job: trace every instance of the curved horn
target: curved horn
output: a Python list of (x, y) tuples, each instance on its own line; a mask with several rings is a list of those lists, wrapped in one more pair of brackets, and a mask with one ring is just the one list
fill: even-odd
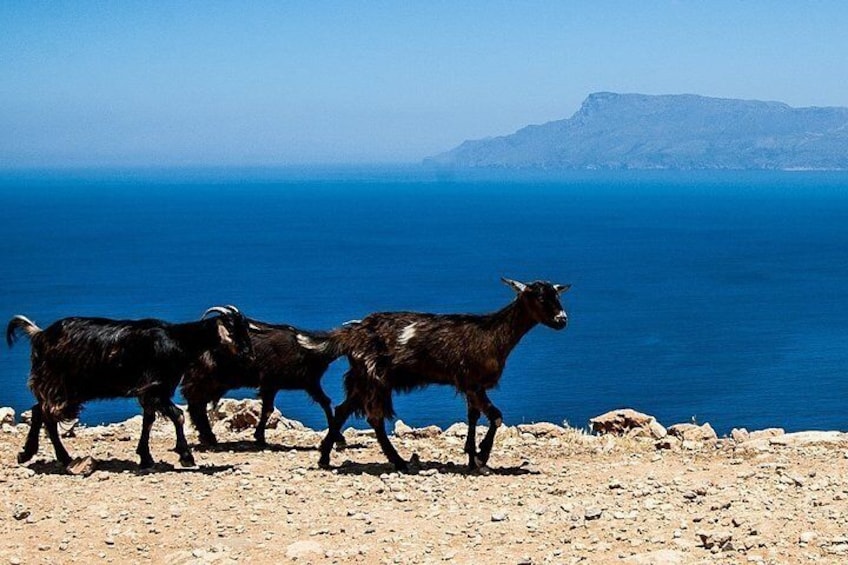
[(218, 306), (213, 306), (205, 311), (201, 318), (201, 319), (205, 319), (209, 314), (215, 312), (219, 313), (223, 315), (231, 315), (234, 313), (226, 307)]
[(240, 312), (236, 306), (232, 305), (225, 305), (224, 308), (226, 308), (232, 311), (233, 313), (240, 314)]

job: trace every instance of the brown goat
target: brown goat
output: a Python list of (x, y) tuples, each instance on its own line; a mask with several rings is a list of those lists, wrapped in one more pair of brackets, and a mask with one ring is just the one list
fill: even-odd
[[(571, 287), (539, 281), (528, 284), (502, 278), (517, 294), (516, 299), (499, 311), (484, 315), (443, 315), (407, 312), (376, 313), (341, 329), (337, 336), (338, 346), (349, 358), (350, 368), (345, 376), (346, 399), (336, 410), (332, 425), (321, 445), (320, 466), (329, 467), (332, 446), (347, 418), (354, 413), (365, 417), (374, 430), (384, 453), (397, 470), (407, 470), (407, 465), (392, 445), (385, 430), (385, 419), (394, 417), (392, 391), (408, 391), (433, 384), (452, 385), (467, 398), (469, 434), (465, 445), (470, 470), (484, 468), (489, 458), (497, 429), (502, 423), (502, 412), (489, 401), (487, 391), (498, 384), (508, 355), (526, 333), (539, 322), (557, 330), (567, 327), (567, 316), (558, 297)], [(475, 435), (480, 414), (485, 414), (491, 424), (477, 451)]]

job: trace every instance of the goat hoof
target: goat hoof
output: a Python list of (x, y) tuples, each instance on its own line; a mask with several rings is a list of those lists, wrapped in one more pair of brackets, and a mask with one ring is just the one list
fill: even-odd
[(218, 443), (216, 437), (212, 436), (199, 436), (199, 445), (206, 447), (212, 447), (217, 446)]
[(192, 467), (196, 466), (195, 460), (191, 454), (180, 455), (179, 462), (182, 467)]
[(475, 468), (473, 472), (478, 475), (483, 476), (488, 476), (492, 474), (492, 470), (486, 465), (485, 464), (479, 466)]
[(22, 451), (17, 454), (17, 462), (20, 464), (26, 463), (28, 461), (34, 456), (34, 453), (31, 453), (26, 451)]
[(150, 469), (154, 466), (155, 462), (152, 458), (142, 458), (139, 465), (139, 468), (144, 470), (145, 469)]

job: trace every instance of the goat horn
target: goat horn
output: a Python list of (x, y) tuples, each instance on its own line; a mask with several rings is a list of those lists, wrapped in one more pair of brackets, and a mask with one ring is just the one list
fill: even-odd
[(226, 307), (218, 306), (213, 306), (205, 311), (201, 318), (201, 319), (205, 319), (210, 313), (217, 312), (223, 315), (231, 315), (234, 313)]
[(233, 305), (225, 305), (224, 308), (226, 308), (230, 310), (234, 313), (240, 313), (240, 311)]
[(513, 280), (505, 277), (501, 277), (502, 282), (503, 282), (512, 288), (518, 293), (523, 292), (527, 287), (527, 285), (518, 281)]

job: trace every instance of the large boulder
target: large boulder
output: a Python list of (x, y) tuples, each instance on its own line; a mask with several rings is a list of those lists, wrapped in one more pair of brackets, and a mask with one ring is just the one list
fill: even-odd
[(701, 425), (685, 423), (671, 425), (668, 429), (668, 433), (679, 438), (683, 441), (702, 442), (716, 441), (718, 438), (716, 433), (709, 423)]
[(443, 431), (438, 427), (433, 425), (422, 428), (413, 428), (404, 423), (402, 420), (398, 419), (395, 424), (394, 429), (394, 435), (400, 438), (414, 438), (416, 439), (438, 437)]
[(648, 437), (656, 439), (662, 439), (667, 435), (667, 431), (654, 417), (628, 408), (611, 411), (589, 420), (592, 431), (599, 434), (611, 434), (620, 436), (639, 437)]
[[(221, 424), (228, 430), (237, 432), (254, 428), (259, 422), (261, 415), (261, 401), (252, 399), (237, 400), (233, 399), (223, 399), (209, 412), (210, 420), (214, 424)], [(280, 411), (275, 408), (271, 414), (266, 425), (268, 429), (277, 429), (306, 430), (305, 426), (299, 422), (282, 417)]]
[(518, 432), (523, 434), (526, 433), (538, 438), (545, 437), (557, 437), (566, 434), (566, 429), (555, 424), (547, 422), (538, 422), (540, 423), (526, 424), (521, 424), (517, 425)]

